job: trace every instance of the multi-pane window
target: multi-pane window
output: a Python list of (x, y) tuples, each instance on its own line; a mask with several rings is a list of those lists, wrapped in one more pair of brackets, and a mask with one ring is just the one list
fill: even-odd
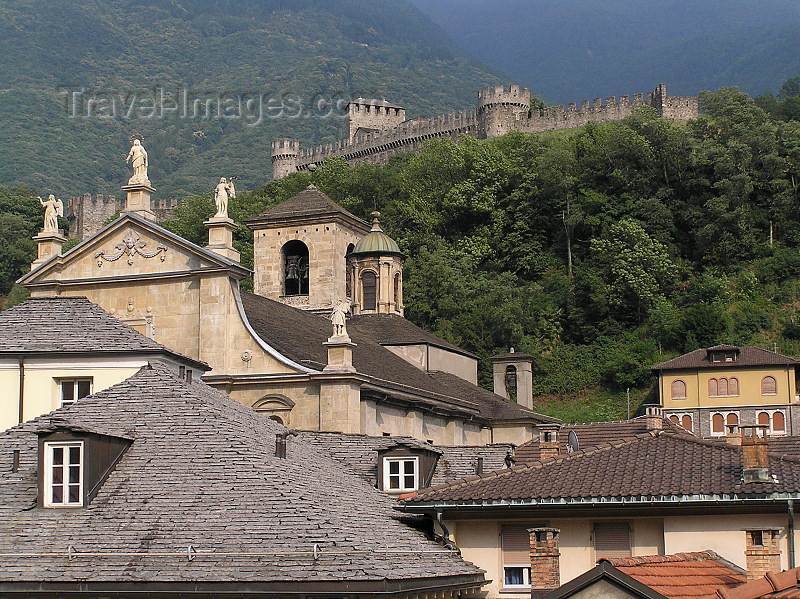
[(501, 544), (503, 564), (503, 588), (530, 587), (531, 581), (530, 542), (529, 528), (545, 526), (543, 522), (536, 523), (503, 525), (501, 531)]
[(737, 412), (716, 412), (711, 415), (711, 436), (721, 436), (729, 432), (735, 431), (735, 427), (738, 427), (739, 423), (739, 416)]
[(384, 458), (384, 490), (389, 491), (412, 491), (418, 488), (418, 477), (417, 473), (418, 469), (418, 457), (404, 457), (402, 458)]
[(691, 414), (685, 414), (672, 414), (668, 417), (670, 421), (681, 426), (689, 431), (693, 431), (693, 418)]
[(79, 379), (62, 379), (59, 381), (60, 389), (60, 406), (62, 407), (73, 404), (79, 399), (87, 396), (91, 394), (92, 382), (92, 378), (83, 378)]
[(724, 396), (739, 396), (739, 380), (735, 377), (727, 378), (723, 377), (718, 379), (714, 378), (709, 379), (708, 384), (709, 396), (713, 397)]
[(83, 505), (83, 442), (45, 442), (44, 487), (44, 507), (79, 507)]
[(781, 410), (776, 410), (772, 411), (763, 411), (758, 413), (757, 418), (757, 424), (768, 427), (766, 433), (774, 435), (782, 435), (786, 434), (785, 415)]

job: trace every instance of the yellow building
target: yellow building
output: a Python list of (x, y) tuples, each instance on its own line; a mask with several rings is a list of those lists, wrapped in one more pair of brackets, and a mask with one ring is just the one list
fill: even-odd
[(101, 391), (130, 377), (146, 364), (157, 360), (187, 378), (199, 376), (209, 368), (207, 364), (172, 351), (141, 334), (82, 297), (33, 298), (0, 313), (0, 431), (72, 403), (90, 394)]
[(766, 425), (769, 435), (790, 435), (800, 433), (800, 405), (796, 387), (797, 360), (756, 347), (719, 345), (704, 349), (699, 349), (654, 366), (652, 370), (658, 377), (659, 398), (665, 417), (700, 436), (722, 436), (741, 425)]

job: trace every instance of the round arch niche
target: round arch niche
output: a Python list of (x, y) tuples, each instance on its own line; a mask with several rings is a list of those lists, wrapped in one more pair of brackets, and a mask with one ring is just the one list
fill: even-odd
[(289, 296), (304, 295), (309, 295), (309, 250), (305, 243), (299, 240), (293, 240), (286, 243), (281, 249), (282, 263), (282, 275), (283, 283), (282, 287), (283, 295)]

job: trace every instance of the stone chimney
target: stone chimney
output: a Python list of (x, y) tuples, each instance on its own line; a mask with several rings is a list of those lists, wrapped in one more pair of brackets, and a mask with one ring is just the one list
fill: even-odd
[(559, 588), (560, 584), (560, 556), (558, 536), (561, 530), (555, 528), (540, 527), (528, 529), (530, 537), (531, 591)]
[(736, 446), (742, 446), (742, 434), (739, 429), (739, 424), (725, 424), (726, 440), (728, 444)]
[(645, 416), (647, 429), (648, 431), (655, 430), (661, 430), (663, 427), (663, 416), (662, 407), (659, 405), (651, 405), (646, 407), (646, 414)]
[(547, 427), (540, 427), (540, 439), (539, 443), (540, 455), (540, 460), (544, 460), (553, 458), (559, 455), (560, 451), (558, 436), (558, 426)]
[[(763, 425), (752, 425), (748, 426), (740, 426), (742, 451), (743, 479), (743, 483), (766, 482), (772, 482), (772, 478), (769, 471), (769, 467), (767, 447), (766, 434), (768, 427)], [(763, 434), (759, 437), (759, 429)]]
[(769, 572), (777, 573), (781, 571), (779, 540), (780, 529), (746, 529), (746, 548), (745, 552), (746, 558), (747, 581), (754, 581), (762, 578)]

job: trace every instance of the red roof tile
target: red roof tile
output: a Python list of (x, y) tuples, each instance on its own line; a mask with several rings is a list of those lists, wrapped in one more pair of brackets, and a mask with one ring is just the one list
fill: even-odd
[(731, 589), (719, 589), (717, 595), (722, 599), (800, 599), (800, 568), (795, 568), (790, 570), (779, 573), (770, 572), (764, 577)]

